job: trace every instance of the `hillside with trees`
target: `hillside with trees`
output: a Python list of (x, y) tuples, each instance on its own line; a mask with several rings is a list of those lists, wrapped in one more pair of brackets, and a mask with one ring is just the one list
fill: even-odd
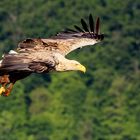
[(140, 140), (140, 38), (140, 17), (140, 0), (84, 0), (86, 1), (80, 0), (31, 0), (0, 0), (0, 56), (12, 49), (16, 49), (18, 43), (27, 38), (47, 38), (68, 27), (72, 29), (75, 24), (80, 25), (80, 18), (88, 19), (88, 15), (92, 13), (95, 19), (98, 15), (101, 19), (101, 32), (106, 34), (104, 41), (94, 46), (89, 46), (71, 53), (68, 58), (77, 60), (87, 67), (87, 71), (85, 74), (78, 72), (52, 73), (50, 74), (35, 74), (23, 80), (17, 82), (10, 96), (6, 98), (7, 97), (0, 96), (0, 140)]

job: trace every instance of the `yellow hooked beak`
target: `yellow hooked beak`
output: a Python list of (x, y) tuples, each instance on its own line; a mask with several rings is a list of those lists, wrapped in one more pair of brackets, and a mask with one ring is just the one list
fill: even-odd
[(80, 64), (79, 66), (78, 64), (78, 70), (83, 72), (84, 74), (86, 71), (86, 67)]

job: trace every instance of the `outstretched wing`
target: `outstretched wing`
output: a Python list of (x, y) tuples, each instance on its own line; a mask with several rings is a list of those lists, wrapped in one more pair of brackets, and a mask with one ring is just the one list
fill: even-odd
[(74, 27), (75, 29), (66, 28), (65, 30), (57, 34), (54, 38), (58, 39), (62, 38), (64, 39), (81, 36), (85, 36), (86, 37), (87, 35), (87, 38), (98, 39), (103, 39), (103, 34), (102, 34), (99, 32), (100, 28), (100, 21), (99, 16), (96, 20), (96, 27), (94, 24), (94, 20), (91, 14), (89, 16), (89, 23), (85, 23), (87, 22), (83, 19), (81, 19), (81, 23), (82, 27), (80, 27), (76, 25), (74, 25)]
[(31, 38), (29, 38), (19, 43), (18, 46), (17, 51), (21, 53), (30, 53), (42, 51), (43, 52), (49, 51), (49, 52), (58, 50), (59, 49), (58, 44), (59, 46), (59, 41), (57, 41), (53, 39), (44, 39), (36, 38), (38, 39)]
[(81, 19), (81, 23), (82, 27), (75, 25), (74, 26), (75, 29), (70, 29), (68, 28), (64, 31), (63, 31), (52, 37), (47, 39), (27, 39), (19, 43), (18, 48), (17, 50), (20, 52), (28, 52), (44, 50), (45, 51), (47, 50), (55, 52), (56, 51), (62, 54), (62, 55), (66, 55), (72, 51), (78, 48), (89, 45), (94, 45), (94, 44), (99, 42), (100, 41), (104, 38), (104, 35), (100, 33), (100, 20), (98, 17), (94, 26), (94, 21), (92, 16), (90, 13), (89, 18), (89, 23), (85, 23), (87, 22), (83, 19)]
[(39, 39), (31, 39), (29, 38), (19, 43), (18, 46), (17, 51), (22, 52), (30, 52), (39, 50), (44, 48), (47, 44), (42, 41), (42, 40), (38, 38)]
[(1, 59), (0, 68), (0, 73), (4, 72), (3, 71), (7, 73), (15, 70), (19, 71), (21, 70), (25, 71), (29, 71), (28, 64), (30, 61), (29, 59), (25, 58), (26, 57), (21, 55), (19, 56), (20, 55), (9, 54), (5, 54), (3, 57), (2, 61)]
[(41, 52), (37, 53), (33, 53), (29, 54), (24, 53), (16, 54), (5, 54), (3, 58), (0, 63), (0, 75), (1, 75), (12, 72), (32, 72), (30, 73), (34, 72), (39, 73), (46, 72), (52, 69), (55, 65), (55, 60), (50, 56), (44, 58), (43, 55), (41, 58)]
[(94, 45), (94, 44), (99, 42), (103, 40), (104, 36), (104, 34), (101, 34), (100, 31), (100, 21), (99, 17), (97, 18), (95, 24), (92, 16), (90, 13), (89, 17), (89, 21), (88, 23), (83, 19), (81, 19), (81, 24), (82, 26), (80, 27), (76, 25), (74, 25), (75, 29), (71, 29), (67, 28), (65, 31), (58, 33), (55, 37), (51, 38), (61, 43), (62, 45), (58, 48), (63, 52), (62, 54), (66, 55), (72, 51), (78, 48), (82, 48), (83, 46)]

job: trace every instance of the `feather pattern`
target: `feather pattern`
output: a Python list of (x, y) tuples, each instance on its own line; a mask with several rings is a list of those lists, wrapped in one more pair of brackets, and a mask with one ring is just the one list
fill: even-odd
[(84, 20), (82, 19), (81, 18), (81, 23), (85, 32), (89, 32), (88, 26)]
[(81, 32), (85, 32), (85, 31), (76, 25), (73, 26), (77, 29), (77, 30)]
[(94, 20), (91, 14), (89, 16), (89, 28), (88, 25), (84, 19), (81, 19), (81, 23), (82, 27), (80, 27), (76, 25), (74, 25), (75, 30), (73, 29), (69, 29), (69, 28), (64, 31), (61, 32), (54, 37), (56, 39), (69, 39), (75, 37), (79, 37), (80, 35), (84, 37), (95, 39), (99, 39), (102, 40), (104, 36), (104, 35), (99, 33), (100, 28), (99, 23), (100, 25), (100, 21), (99, 16), (96, 20), (95, 26), (94, 24)]
[[(89, 24), (87, 24), (85, 20), (81, 18), (81, 27), (74, 25), (75, 29), (71, 29), (67, 28), (65, 31), (61, 32), (54, 36), (46, 39), (37, 38), (33, 39), (27, 39), (19, 43), (18, 46), (17, 51), (15, 51), (11, 50), (8, 54), (4, 54), (2, 58), (2, 60), (0, 60), (0, 82), (3, 78), (5, 82), (1, 82), (0, 83), (5, 90), (3, 92), (1, 88), (0, 89), (1, 89), (0, 94), (4, 94), (6, 97), (11, 91), (12, 87), (16, 81), (26, 77), (32, 73), (47, 73), (51, 71), (62, 71), (75, 70), (79, 70), (85, 72), (85, 67), (80, 64), (79, 62), (65, 58), (65, 55), (76, 49), (81, 48), (84, 46), (93, 45), (99, 42), (103, 39), (104, 35), (99, 33), (99, 28), (100, 21), (98, 17), (96, 21), (96, 26), (94, 26), (94, 21), (91, 14), (89, 16)], [(5, 75), (9, 79), (7, 80), (5, 79)], [(9, 87), (6, 90), (5, 87)], [(10, 82), (10, 87), (9, 85)]]
[(99, 27), (100, 21), (99, 16), (96, 21), (96, 33), (98, 36), (99, 32)]
[(28, 65), (27, 65), (29, 61), (27, 59), (25, 64), (23, 61), (25, 61), (25, 57), (20, 56), (16, 55), (12, 55), (8, 54), (6, 55), (5, 55), (1, 64), (0, 73), (1, 71), (5, 71), (9, 72), (15, 70), (29, 70), (28, 67)]
[(69, 33), (73, 32), (77, 33), (79, 31), (72, 30), (74, 29), (66, 28), (64, 32)]
[(96, 26), (94, 26), (94, 21), (92, 16), (90, 13), (89, 18), (89, 28), (88, 25), (84, 19), (81, 19), (81, 22), (82, 28), (76, 25), (75, 26), (74, 25), (75, 29), (66, 28), (65, 31), (59, 33), (55, 36), (52, 37), (48, 39), (27, 39), (19, 43), (18, 49), (20, 52), (24, 52), (41, 51), (51, 51), (58, 52), (64, 55), (65, 55), (74, 50), (81, 47), (89, 45), (92, 45), (102, 40), (104, 36), (102, 35), (104, 34), (99, 34), (99, 25), (100, 21), (98, 17), (96, 21)]
[(92, 15), (90, 13), (89, 18), (90, 31), (94, 33), (94, 21)]
[(10, 54), (6, 54), (3, 59), (1, 65), (0, 72), (1, 74), (1, 71), (5, 71), (10, 72), (14, 70), (18, 71), (22, 71), (25, 70), (23, 71), (35, 72), (39, 72), (42, 68), (42, 72), (46, 70), (54, 67), (56, 62), (55, 63), (55, 59), (53, 59), (51, 55), (47, 54), (43, 53), (43, 54), (42, 56), (42, 52), (33, 52), (35, 53), (27, 54), (23, 53), (23, 54), (21, 53), (16, 55)]

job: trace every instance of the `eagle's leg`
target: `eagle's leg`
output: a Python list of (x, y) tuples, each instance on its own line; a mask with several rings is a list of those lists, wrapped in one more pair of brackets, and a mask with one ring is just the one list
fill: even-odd
[(5, 96), (9, 96), (9, 95), (11, 92), (13, 88), (15, 82), (11, 82), (13, 83), (10, 83), (7, 89), (5, 89), (5, 93), (4, 91), (2, 95)]
[(6, 88), (2, 86), (0, 89), (0, 95), (2, 95), (6, 90), (4, 89)]
[(0, 89), (0, 95), (2, 95), (6, 90), (6, 88), (5, 88), (8, 83), (10, 82), (9, 77), (8, 75), (2, 75), (4, 76), (0, 76), (0, 83), (2, 86)]

